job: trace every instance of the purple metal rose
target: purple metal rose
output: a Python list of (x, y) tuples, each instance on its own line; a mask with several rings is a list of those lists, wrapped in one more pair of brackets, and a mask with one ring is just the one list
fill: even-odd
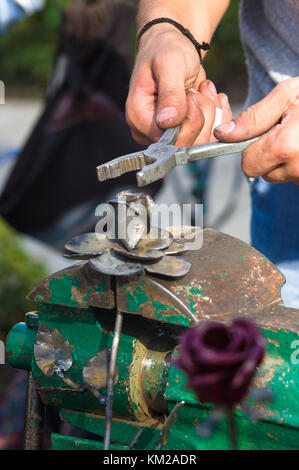
[(174, 364), (185, 372), (189, 379), (188, 386), (194, 390), (200, 402), (207, 402), (230, 407), (241, 401), (248, 389), (257, 367), (263, 359), (265, 351), (264, 339), (262, 334), (255, 323), (244, 318), (235, 318), (230, 326), (216, 322), (211, 322), (189, 329), (181, 338), (181, 347), (179, 356), (175, 359)]

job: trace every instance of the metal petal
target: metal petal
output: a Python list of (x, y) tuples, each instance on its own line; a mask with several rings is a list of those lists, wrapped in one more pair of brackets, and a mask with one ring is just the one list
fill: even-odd
[(138, 243), (136, 248), (151, 250), (163, 250), (167, 248), (171, 245), (173, 241), (173, 237), (171, 233), (166, 230), (154, 227), (152, 227), (150, 232), (148, 233), (147, 237), (141, 239)]
[(70, 260), (88, 260), (93, 257), (98, 256), (98, 254), (93, 254), (95, 255), (89, 254), (71, 253), (65, 253), (64, 252), (63, 257)]
[[(110, 351), (108, 348), (97, 353), (97, 355), (87, 360), (83, 369), (83, 380), (89, 387), (94, 388), (98, 390), (107, 387), (107, 380), (108, 372), (110, 357)], [(117, 366), (115, 377), (114, 384), (116, 384), (118, 380), (119, 374), (119, 370)]]
[(57, 329), (55, 329), (52, 334), (54, 350), (55, 352), (55, 362), (58, 367), (61, 371), (67, 371), (71, 367), (73, 362), (72, 355), (72, 349), (70, 343), (64, 339)]
[(127, 249), (131, 249), (135, 248), (138, 242), (142, 237), (146, 236), (148, 228), (147, 221), (147, 215), (140, 216), (135, 210), (130, 207), (123, 209), (119, 202), (116, 208), (116, 222), (115, 220), (116, 235), (120, 241), (124, 244)]
[(182, 242), (173, 241), (173, 243), (166, 249), (165, 254), (168, 255), (173, 255), (182, 253), (188, 251), (187, 245)]
[(110, 241), (106, 238), (105, 234), (90, 232), (91, 233), (86, 233), (82, 235), (75, 237), (65, 245), (65, 248), (70, 251), (77, 254), (79, 253), (84, 255), (88, 255), (92, 256), (101, 254), (111, 247)]
[(202, 247), (203, 237), (203, 230), (201, 227), (193, 226), (173, 226), (166, 228), (173, 236), (175, 242), (181, 243), (185, 245), (185, 250), (183, 251), (200, 249)]
[(190, 271), (191, 267), (191, 263), (185, 259), (181, 257), (177, 257), (165, 255), (159, 262), (149, 265), (144, 266), (147, 273), (154, 274), (164, 276), (168, 278), (172, 278), (174, 279), (179, 278), (185, 275)]
[(155, 250), (152, 249), (148, 250), (145, 248), (136, 248), (130, 251), (120, 245), (116, 245), (113, 247), (113, 251), (117, 253), (130, 259), (142, 261), (152, 261), (161, 259), (164, 255), (165, 254), (163, 251)]
[(107, 252), (100, 256), (90, 259), (89, 263), (91, 267), (100, 272), (105, 274), (119, 276), (125, 276), (142, 273), (144, 272), (144, 268), (141, 264), (132, 262), (127, 262), (121, 259), (111, 252)]
[(114, 207), (115, 213), (115, 224), (117, 236), (128, 250), (135, 248), (139, 240), (145, 236), (149, 230), (150, 224), (150, 219), (153, 202), (151, 198), (148, 195), (140, 193), (136, 193), (129, 191), (123, 191), (117, 195), (117, 198), (108, 202)]
[(52, 329), (41, 323), (36, 337), (36, 342), (34, 345), (34, 354), (35, 360), (38, 366), (42, 371), (45, 375), (50, 376), (54, 374), (55, 362), (55, 355), (54, 348), (52, 340)]
[(69, 342), (64, 339), (57, 329), (54, 330), (47, 326), (41, 323), (36, 338), (36, 342), (34, 346), (34, 356), (38, 366), (46, 376), (50, 376), (59, 371), (66, 371), (72, 366), (72, 351)]

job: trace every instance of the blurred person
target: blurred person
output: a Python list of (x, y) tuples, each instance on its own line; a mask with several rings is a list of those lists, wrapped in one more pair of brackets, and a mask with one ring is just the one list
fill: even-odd
[[(99, 183), (96, 172), (96, 166), (118, 156), (138, 151), (141, 147), (133, 139), (125, 120), (125, 103), (128, 90), (132, 62), (133, 44), (131, 40), (136, 12), (136, 6), (130, 2), (105, 0), (72, 0), (63, 15), (61, 37), (48, 87), (44, 110), (21, 152), (0, 196), (0, 213), (16, 230), (30, 235), (58, 248), (62, 248), (67, 240), (80, 233), (93, 230), (96, 224), (95, 209), (98, 204), (105, 201), (124, 188), (136, 189), (136, 177), (133, 172), (116, 180)], [(148, 190), (153, 196), (161, 186), (160, 181)]]
[[(246, 54), (249, 76), (249, 91), (245, 109), (240, 115), (233, 119), (227, 95), (217, 91), (212, 81), (206, 79), (206, 73), (194, 44), (175, 26), (166, 22), (152, 25), (141, 35), (127, 102), (127, 121), (137, 142), (147, 145), (160, 137), (164, 129), (181, 124), (181, 130), (177, 142), (179, 146), (197, 145), (218, 139), (227, 142), (237, 142), (265, 134), (244, 151), (242, 157), (242, 167), (244, 174), (255, 179), (251, 187), (252, 205), (251, 235), (253, 246), (275, 263), (286, 276), (287, 282), (282, 291), (283, 298), (287, 306), (299, 308), (299, 142), (298, 137), (299, 113), (299, 2), (295, 0), (243, 0), (241, 4), (240, 21), (242, 42)], [(228, 0), (209, 2), (201, 0), (140, 0), (137, 29), (139, 33), (147, 23), (158, 18), (170, 18), (189, 30), (198, 44), (209, 43), (229, 4)], [(212, 132), (216, 107), (223, 109), (222, 124)]]

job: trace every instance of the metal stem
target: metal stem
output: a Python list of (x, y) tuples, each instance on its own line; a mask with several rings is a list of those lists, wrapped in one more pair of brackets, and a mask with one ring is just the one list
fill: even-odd
[(105, 430), (104, 439), (104, 443), (103, 450), (110, 450), (111, 432), (113, 409), (113, 394), (115, 375), (116, 371), (117, 359), (120, 337), (123, 321), (123, 314), (117, 311), (112, 348), (109, 366), (109, 370), (107, 382), (106, 412)]
[(25, 418), (24, 429), (24, 450), (38, 450), (42, 449), (43, 443), (43, 436), (44, 414), (44, 406), (36, 389), (33, 377), (31, 372), (28, 373), (26, 404)]

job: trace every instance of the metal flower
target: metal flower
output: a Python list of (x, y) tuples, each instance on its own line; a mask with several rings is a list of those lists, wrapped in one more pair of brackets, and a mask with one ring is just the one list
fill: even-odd
[(140, 274), (145, 272), (168, 278), (178, 278), (187, 274), (191, 268), (191, 263), (182, 257), (173, 256), (188, 250), (192, 238), (196, 238), (201, 229), (194, 227), (183, 227), (175, 231), (175, 236), (168, 230), (152, 227), (150, 223), (153, 203), (150, 197), (146, 195), (127, 192), (121, 192), (116, 199), (108, 203), (114, 208), (114, 216), (113, 225), (118, 235), (123, 229), (123, 235), (113, 238), (103, 233), (87, 233), (74, 238), (64, 247), (72, 254), (66, 254), (66, 257), (74, 259), (89, 259), (90, 266), (99, 272), (109, 275), (124, 276)]
[(175, 365), (187, 373), (188, 379), (188, 386), (194, 390), (200, 402), (207, 402), (222, 406), (231, 407), (241, 401), (248, 389), (257, 367), (262, 361), (265, 352), (264, 337), (254, 322), (243, 318), (236, 318), (229, 326), (216, 322), (211, 322), (190, 329), (182, 336), (180, 353), (175, 361)]

